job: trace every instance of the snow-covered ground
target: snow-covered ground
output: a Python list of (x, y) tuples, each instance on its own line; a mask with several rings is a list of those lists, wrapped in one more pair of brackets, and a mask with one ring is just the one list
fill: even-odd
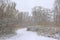
[(16, 31), (17, 33), (18, 34), (14, 36), (6, 39), (7, 40), (58, 40), (56, 39), (50, 38), (42, 36), (38, 36), (36, 32), (27, 31), (26, 32), (27, 28), (22, 28), (24, 29), (20, 29)]

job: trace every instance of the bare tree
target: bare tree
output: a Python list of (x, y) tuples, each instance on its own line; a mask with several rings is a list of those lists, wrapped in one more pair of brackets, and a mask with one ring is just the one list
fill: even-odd
[(18, 23), (16, 17), (15, 17), (17, 12), (16, 11), (18, 10), (15, 9), (16, 5), (15, 3), (8, 0), (0, 0), (0, 5), (1, 3), (0, 8), (0, 35), (4, 35), (12, 33), (14, 33), (15, 28), (16, 30), (16, 26)]
[(60, 26), (60, 0), (56, 0), (54, 6), (54, 16), (55, 24), (56, 26)]
[(34, 24), (35, 23), (38, 25), (48, 25), (51, 19), (50, 20), (51, 16), (49, 13), (50, 13), (50, 9), (48, 9), (38, 6), (37, 6), (33, 8), (32, 11), (33, 16), (34, 20)]

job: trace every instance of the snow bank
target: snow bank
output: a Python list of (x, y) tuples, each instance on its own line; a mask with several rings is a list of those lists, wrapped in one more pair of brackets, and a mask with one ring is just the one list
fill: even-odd
[(20, 29), (16, 31), (17, 33), (18, 34), (10, 38), (5, 39), (8, 40), (58, 40), (56, 39), (50, 38), (42, 36), (39, 36), (35, 33), (37, 32), (25, 31), (28, 29), (26, 28), (22, 29)]

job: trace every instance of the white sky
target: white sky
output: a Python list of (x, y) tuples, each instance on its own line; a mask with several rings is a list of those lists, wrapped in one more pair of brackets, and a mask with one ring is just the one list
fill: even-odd
[(54, 0), (12, 0), (15, 1), (17, 5), (16, 8), (17, 9), (20, 11), (29, 11), (30, 15), (31, 13), (31, 9), (35, 6), (40, 6), (51, 9), (53, 8)]

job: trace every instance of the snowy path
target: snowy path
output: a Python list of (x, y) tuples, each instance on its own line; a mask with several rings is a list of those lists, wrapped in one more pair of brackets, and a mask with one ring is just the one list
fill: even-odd
[(21, 29), (15, 32), (17, 32), (17, 35), (13, 37), (6, 39), (9, 40), (58, 40), (56, 39), (50, 38), (42, 36), (39, 36), (35, 33), (37, 32), (26, 31), (26, 27), (25, 29)]

